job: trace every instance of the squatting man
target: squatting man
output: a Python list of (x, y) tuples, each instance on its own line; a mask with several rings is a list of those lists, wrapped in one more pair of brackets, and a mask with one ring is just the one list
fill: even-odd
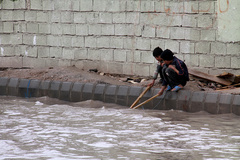
[(174, 91), (176, 92), (183, 88), (189, 80), (189, 75), (187, 67), (185, 63), (181, 60), (174, 56), (173, 52), (171, 50), (167, 49), (163, 51), (161, 48), (157, 47), (153, 50), (153, 55), (158, 62), (156, 69), (155, 73), (154, 71), (153, 81), (148, 85), (152, 87), (154, 85), (155, 81), (157, 78), (158, 74), (160, 74), (160, 83), (162, 83), (162, 87), (158, 93), (159, 96), (161, 96), (165, 90), (168, 91)]

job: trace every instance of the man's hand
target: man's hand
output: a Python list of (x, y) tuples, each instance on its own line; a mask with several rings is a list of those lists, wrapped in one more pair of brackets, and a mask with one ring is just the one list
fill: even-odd
[(166, 88), (168, 87), (166, 86), (162, 86), (161, 90), (158, 92), (158, 95), (161, 96)]
[(173, 65), (169, 65), (168, 68), (170, 68), (174, 70), (178, 75), (179, 73), (179, 72)]
[(150, 84), (147, 85), (151, 87), (154, 85), (155, 81), (154, 79)]

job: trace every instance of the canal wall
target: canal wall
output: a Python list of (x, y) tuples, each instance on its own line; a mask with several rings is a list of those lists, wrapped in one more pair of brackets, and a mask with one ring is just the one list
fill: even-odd
[[(145, 88), (137, 86), (123, 86), (104, 84), (83, 83), (75, 82), (46, 81), (14, 78), (0, 77), (0, 95), (25, 97), (26, 98), (47, 96), (49, 97), (71, 102), (76, 102), (90, 100), (94, 100), (101, 101), (107, 103), (113, 103), (121, 105), (126, 107), (130, 107), (134, 101), (135, 101)], [(168, 110), (174, 109), (175, 110), (182, 110), (188, 112), (194, 112), (205, 111), (212, 114), (223, 114), (232, 113), (240, 116), (240, 95), (227, 94), (215, 92), (205, 92), (201, 91), (195, 92), (187, 90), (181, 90), (178, 92), (173, 92), (169, 91), (164, 93), (163, 95), (156, 98), (141, 107), (143, 109)], [(144, 95), (139, 103), (144, 101), (155, 95), (159, 92), (159, 88), (153, 88)]]
[(18, 0), (14, 2), (8, 0), (4, 0), (0, 5), (0, 68), (10, 67), (17, 68), (27, 67), (34, 68), (64, 66), (75, 66), (86, 70), (95, 68), (106, 73), (111, 73), (146, 76), (151, 76), (155, 68), (156, 61), (152, 55), (152, 50), (158, 46), (164, 49), (171, 49), (177, 57), (185, 61), (188, 66), (209, 74), (218, 74), (224, 71), (238, 75), (240, 67), (240, 15), (240, 0), (234, 0), (137, 0), (30, 0)]

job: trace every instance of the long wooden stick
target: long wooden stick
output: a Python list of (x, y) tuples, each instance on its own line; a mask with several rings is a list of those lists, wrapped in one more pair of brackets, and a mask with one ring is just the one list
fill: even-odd
[(140, 95), (130, 107), (131, 108), (133, 108), (139, 101), (142, 97), (151, 87), (152, 86), (148, 86)]
[(159, 94), (156, 95), (148, 99), (135, 107), (132, 109), (136, 109), (141, 106), (147, 103), (155, 98), (159, 96)]

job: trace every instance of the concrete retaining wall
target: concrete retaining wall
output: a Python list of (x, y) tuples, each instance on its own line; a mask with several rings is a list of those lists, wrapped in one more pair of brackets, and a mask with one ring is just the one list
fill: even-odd
[[(128, 107), (133, 103), (142, 92), (145, 88), (144, 87), (130, 86), (119, 86), (113, 85), (99, 84), (72, 82), (46, 81), (1, 77), (0, 80), (0, 95), (17, 96), (28, 98), (34, 97), (47, 96), (60, 99), (65, 101), (76, 102), (88, 100), (95, 100), (102, 101), (108, 103), (113, 103)], [(146, 109), (167, 110), (173, 109), (177, 110), (181, 110), (191, 112), (205, 111), (212, 114), (216, 114), (233, 113), (240, 116), (240, 95), (224, 94), (217, 93), (199, 92), (193, 92), (186, 90), (181, 90), (178, 92), (165, 92), (163, 95), (156, 98), (143, 106), (142, 108)], [(140, 102), (142, 102), (155, 95), (159, 92), (159, 89), (150, 89), (142, 98)]]
[(152, 74), (155, 69), (155, 61), (152, 55), (152, 51), (157, 45), (164, 49), (168, 48), (175, 52), (177, 57), (185, 61), (188, 66), (210, 74), (218, 74), (224, 71), (239, 75), (240, 65), (240, 43), (239, 30), (240, 26), (239, 21), (239, 17), (240, 7), (239, 0), (206, 0), (202, 1), (198, 0), (137, 0), (29, 0), (18, 0), (14, 2), (8, 0), (4, 0), (0, 5), (0, 67), (31, 67), (38, 68), (43, 67), (66, 66), (70, 66), (74, 65), (87, 70), (95, 68), (107, 73), (111, 73), (148, 76)]

